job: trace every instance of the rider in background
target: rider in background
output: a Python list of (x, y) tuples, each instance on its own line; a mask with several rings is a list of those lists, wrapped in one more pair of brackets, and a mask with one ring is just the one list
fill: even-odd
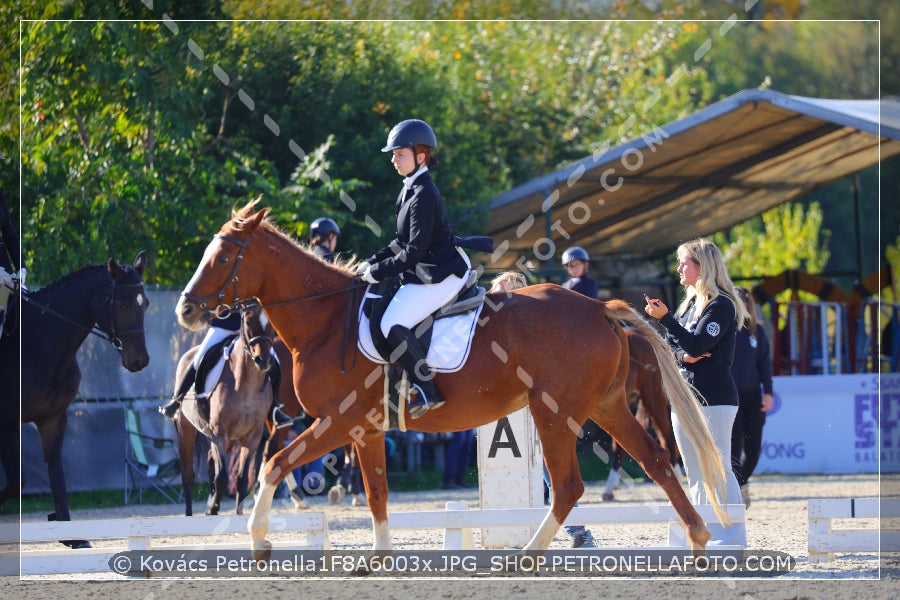
[[(563, 253), (562, 262), (571, 277), (561, 286), (596, 300), (598, 296), (598, 283), (587, 275), (590, 257), (582, 247), (575, 246), (568, 249)], [(570, 538), (572, 547), (594, 547), (594, 542), (591, 532), (583, 525), (566, 525), (564, 529)], [(544, 470), (544, 479), (548, 493), (552, 494), (549, 475), (545, 465)]]
[[(222, 342), (228, 337), (239, 335), (241, 326), (241, 314), (237, 311), (232, 311), (227, 316), (213, 318), (198, 351), (183, 375), (182, 379), (172, 399), (167, 403), (159, 408), (159, 412), (171, 419), (175, 417), (185, 396), (196, 382), (198, 370), (203, 362), (210, 349)], [(279, 400), (280, 370), (273, 366), (277, 372), (269, 375), (273, 391), (272, 421), (276, 428), (288, 427), (293, 423), (293, 419), (281, 410), (282, 405)], [(204, 390), (195, 389), (196, 394)]]
[(589, 254), (581, 247), (576, 246), (568, 249), (563, 253), (562, 261), (563, 265), (568, 272), (570, 278), (561, 286), (574, 291), (593, 299), (597, 299), (599, 290), (597, 282), (587, 275), (589, 263)]
[(328, 262), (334, 263), (336, 259), (335, 250), (340, 233), (340, 229), (335, 221), (326, 217), (322, 217), (314, 220), (310, 227), (310, 237), (312, 244), (311, 250), (319, 257)]

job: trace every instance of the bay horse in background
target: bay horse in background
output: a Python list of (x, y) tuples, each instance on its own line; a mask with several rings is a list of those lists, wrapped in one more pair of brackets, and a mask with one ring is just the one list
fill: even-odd
[[(545, 551), (584, 489), (577, 462), (576, 441), (583, 424), (590, 418), (619, 442), (664, 491), (684, 525), (691, 549), (700, 553), (712, 535), (668, 466), (668, 456), (637, 422), (628, 407), (624, 391), (629, 361), (623, 321), (641, 330), (654, 345), (667, 393), (703, 463), (701, 468), (710, 498), (725, 497), (724, 468), (693, 393), (678, 371), (671, 350), (657, 332), (627, 303), (617, 300), (602, 303), (552, 284), (541, 284), (487, 297), (467, 362), (457, 373), (437, 373), (435, 383), (448, 402), (441, 409), (430, 411), (415, 421), (415, 429), (426, 433), (474, 429), (528, 405), (540, 438), (553, 492), (550, 510), (523, 551)], [(292, 351), (294, 386), (305, 412), (317, 418), (310, 427), (263, 465), (249, 527), (253, 559), (271, 556), (271, 543), (266, 539), (274, 493), (279, 482), (295, 467), (340, 446), (355, 442), (373, 522), (375, 550), (391, 549), (387, 508), (388, 488), (382, 413), (383, 367), (363, 358), (351, 369), (342, 369), (344, 354), (355, 352), (354, 320), (358, 313), (362, 286), (349, 268), (328, 264), (307, 251), (265, 219), (269, 209), (256, 210), (254, 200), (235, 212), (213, 238), (175, 308), (180, 323), (191, 329), (202, 328), (222, 305), (239, 305), (243, 298), (258, 298), (278, 334)], [(713, 505), (720, 521), (731, 523), (721, 504)]]
[[(255, 466), (263, 437), (267, 416), (272, 403), (272, 392), (268, 373), (275, 359), (272, 351), (274, 340), (266, 329), (267, 322), (261, 308), (253, 303), (241, 307), (241, 327), (227, 358), (218, 381), (206, 398), (198, 400), (193, 387), (186, 395), (175, 419), (185, 501), (185, 515), (193, 515), (193, 490), (195, 482), (194, 457), (197, 432), (209, 438), (210, 444), (207, 458), (210, 487), (206, 515), (218, 515), (221, 500), (228, 487), (229, 469), (228, 457), (232, 451), (237, 452), (236, 503), (236, 514), (243, 514), (243, 503), (249, 492), (250, 474), (256, 472)], [(195, 345), (180, 358), (177, 368), (176, 382), (180, 380), (199, 348)]]
[[(0, 492), (0, 504), (18, 496), (24, 484), (21, 474), (20, 447), (21, 424), (32, 422), (36, 424), (47, 469), (54, 507), (50, 520), (69, 521), (70, 517), (62, 458), (63, 441), (67, 423), (67, 410), (77, 393), (82, 379), (76, 353), (89, 334), (95, 334), (110, 342), (119, 354), (122, 366), (130, 372), (140, 371), (150, 363), (145, 340), (144, 317), (148, 304), (142, 280), (147, 254), (143, 251), (138, 254), (131, 267), (121, 267), (111, 257), (106, 264), (84, 266), (61, 277), (38, 290), (24, 291), (10, 299), (10, 305), (17, 301), (21, 329), (0, 340), (0, 378), (5, 388), (0, 400), (0, 460), (6, 476), (6, 485)], [(85, 540), (65, 542), (74, 547), (91, 547)]]
[[(660, 365), (651, 342), (637, 329), (626, 327), (625, 332), (628, 343), (630, 364), (626, 384), (626, 395), (630, 406), (640, 424), (646, 429), (652, 425), (658, 443), (668, 454), (670, 464), (677, 473), (681, 472), (680, 457), (675, 440), (669, 408), (669, 402), (664, 389)], [(613, 438), (611, 450), (612, 458), (609, 475), (602, 496), (603, 501), (614, 501), (614, 490), (620, 479), (619, 471), (624, 461), (625, 451)]]

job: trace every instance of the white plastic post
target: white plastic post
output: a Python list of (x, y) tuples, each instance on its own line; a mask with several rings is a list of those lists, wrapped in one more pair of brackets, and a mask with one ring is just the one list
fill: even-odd
[[(543, 463), (542, 450), (530, 412), (526, 407), (496, 422), (479, 427), (477, 436), (480, 503), (482, 509), (543, 508)], [(482, 547), (486, 549), (509, 548), (521, 548), (530, 540), (535, 531), (535, 527), (482, 527)]]
[[(448, 528), (444, 529), (443, 549), (448, 550), (469, 550), (474, 549), (474, 545), (472, 529), (467, 527), (459, 528)], [(467, 510), (466, 502), (461, 501), (447, 501), (445, 504), (445, 510), (452, 511)]]

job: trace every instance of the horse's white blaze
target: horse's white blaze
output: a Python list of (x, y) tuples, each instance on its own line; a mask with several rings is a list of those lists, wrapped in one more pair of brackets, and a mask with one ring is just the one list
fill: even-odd
[(207, 246), (205, 250), (202, 258), (198, 266), (193, 275), (184, 289), (187, 290), (192, 290), (201, 275), (206, 269), (207, 265), (211, 264), (214, 253), (218, 251), (222, 244), (222, 240), (218, 238), (214, 238)]
[(373, 527), (374, 539), (373, 550), (388, 550), (392, 549), (392, 546), (389, 529), (387, 521), (380, 522), (376, 521), (373, 516)]

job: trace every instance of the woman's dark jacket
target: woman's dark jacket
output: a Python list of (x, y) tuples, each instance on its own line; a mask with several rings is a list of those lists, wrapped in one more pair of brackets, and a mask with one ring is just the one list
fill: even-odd
[[(676, 319), (670, 311), (659, 320), (667, 331), (666, 340), (675, 351), (676, 358), (681, 366), (682, 374), (702, 396), (701, 403), (711, 406), (722, 405), (738, 405), (738, 394), (731, 372), (734, 355), (737, 324), (734, 306), (728, 296), (721, 295), (708, 303), (698, 317), (695, 313), (693, 300), (683, 315)], [(693, 363), (683, 363), (684, 354), (697, 357), (707, 353), (712, 355)]]

